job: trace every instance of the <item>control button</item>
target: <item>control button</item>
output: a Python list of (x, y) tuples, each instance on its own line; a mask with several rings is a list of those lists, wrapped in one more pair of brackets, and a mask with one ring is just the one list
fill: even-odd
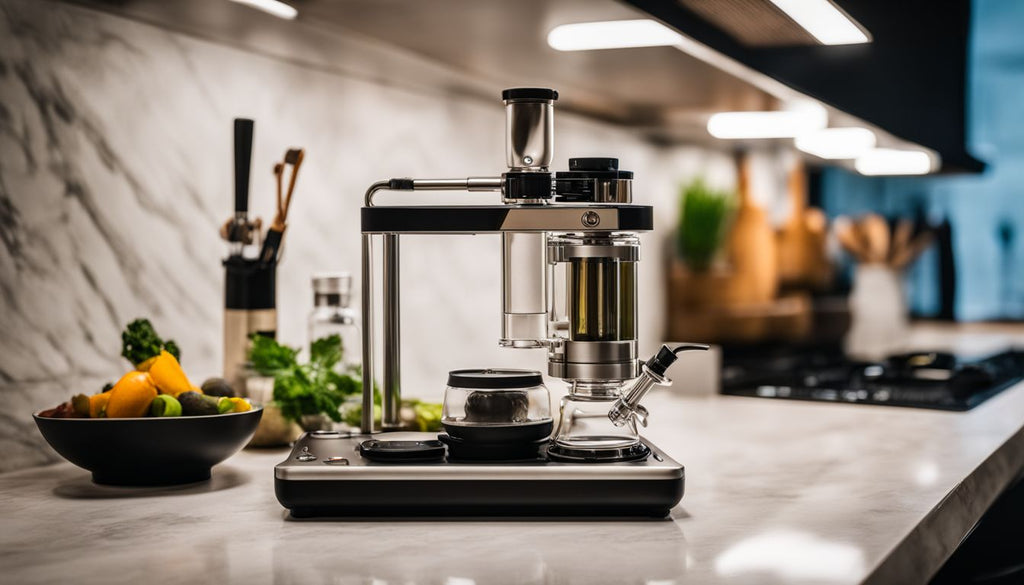
[(337, 456), (335, 457), (329, 457), (322, 461), (326, 464), (335, 465), (349, 465), (349, 460), (344, 457)]
[(582, 215), (581, 220), (582, 224), (587, 227), (593, 228), (599, 225), (601, 220), (600, 215), (594, 211), (590, 210), (592, 211), (587, 211)]
[(656, 452), (652, 451), (651, 454), (654, 459), (660, 462), (662, 462), (665, 460)]
[(296, 460), (304, 462), (314, 461), (318, 458), (310, 452), (308, 446), (302, 448), (302, 451), (296, 456)]

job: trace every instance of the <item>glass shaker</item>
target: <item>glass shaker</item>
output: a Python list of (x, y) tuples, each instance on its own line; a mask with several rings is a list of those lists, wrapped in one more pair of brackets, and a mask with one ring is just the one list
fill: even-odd
[(361, 365), (361, 335), (355, 310), (350, 307), (352, 282), (352, 274), (345, 272), (315, 273), (311, 279), (314, 296), (314, 306), (308, 320), (308, 342), (310, 346), (315, 340), (336, 334), (341, 338), (343, 353), (343, 366), (347, 369)]

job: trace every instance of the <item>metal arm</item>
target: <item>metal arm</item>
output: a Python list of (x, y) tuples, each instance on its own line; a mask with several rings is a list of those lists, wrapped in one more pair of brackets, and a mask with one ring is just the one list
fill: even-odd
[(458, 179), (419, 179), (399, 178), (376, 182), (367, 191), (364, 198), (364, 206), (373, 207), (373, 197), (378, 191), (387, 190), (397, 191), (401, 190), (426, 191), (468, 191), (472, 192), (501, 191), (503, 184), (503, 177), (470, 177)]

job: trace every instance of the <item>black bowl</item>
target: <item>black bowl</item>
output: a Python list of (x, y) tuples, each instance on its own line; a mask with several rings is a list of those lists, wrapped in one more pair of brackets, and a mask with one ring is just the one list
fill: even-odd
[(263, 411), (263, 407), (254, 407), (251, 411), (216, 415), (149, 418), (122, 418), (100, 419), (40, 417), (37, 412), (33, 416), (42, 436), (58, 453), (72, 463), (92, 472), (93, 482), (114, 485), (169, 485), (195, 482), (209, 479), (211, 466), (223, 461), (246, 445), (255, 432)]

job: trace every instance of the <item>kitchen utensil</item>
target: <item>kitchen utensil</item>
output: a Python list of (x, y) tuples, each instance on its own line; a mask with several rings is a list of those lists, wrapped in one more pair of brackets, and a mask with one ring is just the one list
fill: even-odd
[(779, 277), (777, 263), (775, 235), (765, 212), (754, 200), (750, 184), (748, 156), (741, 156), (737, 159), (739, 204), (730, 235), (728, 248), (731, 266), (738, 281), (737, 286), (748, 292), (744, 302), (751, 303), (767, 303), (777, 295)]
[(907, 340), (909, 329), (908, 313), (902, 281), (902, 275), (895, 269), (885, 264), (871, 262), (856, 266), (849, 302), (851, 317), (851, 327), (845, 338), (845, 352), (853, 359), (876, 360), (894, 352), (902, 350)]
[(233, 124), (234, 168), (234, 216), (222, 227), (222, 235), (228, 241), (232, 243), (231, 254), (241, 256), (243, 252), (244, 246), (254, 242), (254, 227), (248, 217), (250, 171), (254, 130), (254, 121), (250, 119), (236, 118)]
[(895, 254), (890, 261), (890, 266), (900, 271), (911, 263), (933, 243), (934, 237), (930, 231), (925, 231), (918, 234), (911, 239), (908, 244), (895, 252)]
[(790, 213), (775, 236), (779, 281), (784, 284), (804, 284), (809, 280), (808, 275), (811, 270), (812, 256), (815, 244), (810, 241), (811, 237), (805, 217), (807, 210), (807, 181), (803, 163), (798, 160), (790, 171), (790, 180), (788, 180), (787, 195), (790, 202)]
[[(277, 163), (274, 167), (274, 173), (277, 187), (276, 198), (276, 212), (273, 222), (268, 230), (266, 238), (260, 252), (259, 258), (262, 263), (267, 264), (277, 261), (280, 247), (287, 224), (287, 217), (290, 207), (298, 172), (304, 159), (304, 149), (290, 149), (285, 154), (284, 163)], [(288, 188), (287, 194), (282, 198), (282, 179), (285, 165), (292, 165), (292, 172)]]
[(837, 238), (843, 248), (855, 258), (858, 262), (867, 262), (870, 255), (870, 252), (864, 242), (860, 235), (856, 225), (851, 219), (845, 216), (838, 216), (834, 222), (834, 230)]
[[(296, 514), (341, 513), (361, 514), (536, 513), (614, 515), (632, 512), (663, 516), (682, 497), (682, 467), (638, 437), (635, 426), (648, 420), (640, 401), (652, 386), (670, 384), (663, 372), (676, 354), (659, 355), (643, 365), (637, 358), (637, 269), (640, 241), (637, 233), (653, 228), (653, 208), (632, 204), (632, 172), (619, 170), (617, 158), (572, 158), (567, 173), (548, 170), (553, 157), (553, 107), (558, 92), (539, 88), (519, 88), (503, 91), (506, 114), (506, 171), (497, 176), (454, 179), (392, 179), (375, 183), (367, 190), (361, 215), (362, 253), (363, 395), (361, 437), (326, 441), (308, 436), (298, 443), (316, 458), (352, 457), (352, 443), (374, 432), (376, 290), (382, 290), (383, 369), (381, 426), (388, 440), (407, 440), (392, 435), (401, 425), (399, 248), (402, 234), (498, 235), (502, 238), (501, 347), (544, 350), (550, 375), (568, 382), (570, 401), (564, 401), (560, 419), (566, 421), (574, 404), (588, 403), (591, 418), (576, 416), (537, 459), (518, 463), (443, 463), (387, 465), (358, 458), (342, 466), (314, 465), (298, 452), (275, 468), (277, 499)], [(451, 386), (446, 425), (450, 440), (488, 439), (496, 428), (518, 434), (528, 424), (543, 424), (542, 402), (531, 395), (546, 396), (546, 390), (525, 390), (520, 379), (514, 389), (477, 388), (465, 392), (465, 380)], [(487, 191), (501, 193), (501, 205), (374, 205), (380, 190), (424, 191)], [(375, 286), (373, 252), (377, 236), (383, 243), (383, 286)], [(615, 434), (584, 434), (588, 420), (598, 429), (616, 428)], [(530, 428), (529, 434), (535, 441), (542, 433)], [(442, 337), (431, 348), (443, 349)]]
[(235, 119), (234, 124), (234, 159), (235, 181), (234, 201), (235, 215), (226, 231), (227, 239), (232, 243), (231, 252), (223, 264), (225, 268), (225, 303), (223, 349), (223, 376), (233, 388), (244, 388), (243, 371), (251, 334), (275, 336), (277, 327), (276, 300), (276, 261), (262, 262), (260, 258), (251, 258), (243, 252), (247, 244), (258, 243), (258, 223), (248, 221), (249, 176), (253, 141), (254, 121), (246, 119)]
[(870, 213), (863, 216), (859, 221), (860, 231), (867, 247), (867, 258), (869, 262), (876, 263), (884, 263), (888, 257), (890, 245), (890, 232), (888, 224), (881, 215)]
[(189, 483), (209, 479), (211, 467), (224, 460), (245, 446), (255, 432), (263, 412), (262, 406), (255, 406), (247, 412), (200, 416), (145, 418), (45, 418), (36, 413), (33, 417), (44, 439), (63, 457), (72, 463), (91, 472), (95, 483), (118, 485), (167, 485)]
[(888, 259), (890, 263), (895, 264), (896, 258), (902, 256), (908, 250), (914, 229), (913, 221), (905, 218), (898, 221), (894, 230)]

